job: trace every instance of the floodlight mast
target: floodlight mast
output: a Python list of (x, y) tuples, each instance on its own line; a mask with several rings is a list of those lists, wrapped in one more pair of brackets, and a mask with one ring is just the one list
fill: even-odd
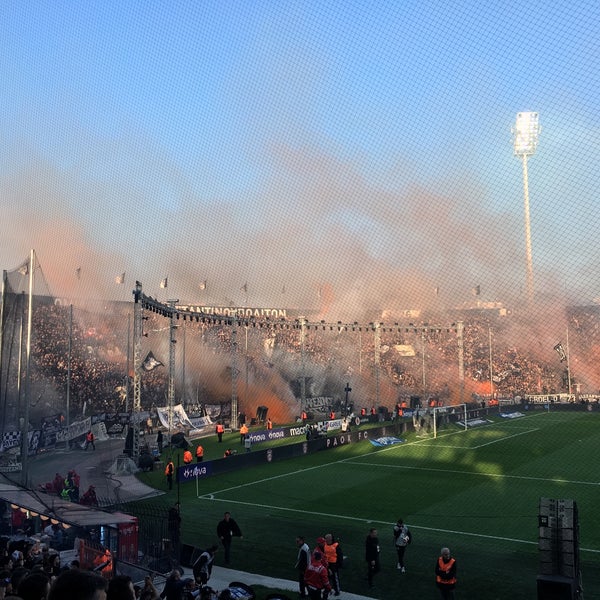
[(514, 154), (522, 159), (524, 206), (525, 242), (526, 250), (526, 294), (528, 304), (534, 303), (534, 285), (532, 251), (529, 194), (527, 161), (529, 156), (533, 156), (536, 150), (541, 129), (539, 125), (539, 112), (518, 112), (515, 125), (512, 129)]

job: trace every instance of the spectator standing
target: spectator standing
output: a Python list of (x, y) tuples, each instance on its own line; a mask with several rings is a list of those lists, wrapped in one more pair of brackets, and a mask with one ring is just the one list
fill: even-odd
[(162, 454), (163, 450), (163, 439), (164, 441), (162, 430), (159, 430), (157, 434), (157, 445), (159, 454)]
[(322, 556), (319, 551), (315, 551), (312, 556), (311, 560), (305, 572), (305, 582), (310, 600), (322, 600), (332, 590), (329, 582), (327, 569), (322, 562)]
[(310, 555), (311, 557), (310, 549), (303, 536), (298, 536), (296, 539), (296, 544), (298, 548), (298, 553), (295, 568), (297, 569), (298, 573), (299, 593), (301, 598), (307, 598), (307, 591), (305, 581), (305, 573), (306, 569), (310, 563)]
[(19, 583), (17, 592), (19, 597), (23, 600), (42, 600), (47, 597), (50, 587), (50, 578), (42, 572), (29, 572)]
[(169, 509), (168, 516), (168, 529), (174, 553), (176, 558), (179, 558), (181, 522), (182, 522), (180, 511), (180, 505), (178, 501)]
[(173, 569), (167, 578), (163, 590), (160, 594), (160, 598), (166, 600), (183, 600), (183, 596), (185, 584), (181, 577), (181, 572), (177, 569)]
[(243, 539), (241, 530), (237, 523), (231, 516), (230, 512), (225, 512), (223, 520), (220, 521), (217, 526), (217, 534), (224, 548), (224, 552), (225, 564), (230, 564), (230, 556), (232, 539), (234, 536)]
[(48, 595), (47, 600), (63, 600), (66, 598), (71, 598), (79, 600), (98, 600), (106, 597), (107, 580), (99, 574), (90, 571), (76, 570), (71, 569), (61, 573), (52, 583)]
[(397, 569), (401, 570), (402, 573), (405, 573), (404, 557), (407, 546), (411, 543), (412, 535), (408, 527), (404, 524), (403, 519), (399, 518), (393, 529), (393, 533), (398, 560), (397, 565)]
[(159, 593), (154, 585), (153, 580), (151, 576), (147, 575), (144, 580), (144, 586), (141, 591), (140, 600), (159, 600)]
[(86, 441), (84, 450), (87, 450), (88, 446), (90, 446), (91, 445), (93, 450), (95, 451), (95, 437), (92, 431), (90, 430), (89, 430), (86, 435)]
[(117, 575), (109, 580), (106, 596), (106, 600), (135, 600), (135, 595), (134, 586), (131, 577), (126, 575)]
[(365, 542), (365, 559), (367, 563), (367, 578), (369, 587), (373, 587), (373, 581), (374, 577), (380, 570), (380, 564), (379, 559), (380, 549), (378, 536), (378, 532), (376, 528), (371, 528)]
[(451, 555), (449, 548), (443, 546), (435, 566), (436, 585), (440, 591), (442, 599), (447, 600), (454, 600), (454, 590), (457, 582), (456, 571), (457, 573), (456, 561)]
[(196, 583), (202, 586), (206, 585), (208, 582), (212, 573), (213, 564), (215, 555), (218, 549), (218, 545), (212, 545), (202, 553), (194, 563), (192, 568)]

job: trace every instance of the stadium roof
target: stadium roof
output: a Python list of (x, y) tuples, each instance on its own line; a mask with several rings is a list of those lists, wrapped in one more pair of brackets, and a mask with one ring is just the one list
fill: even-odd
[(116, 528), (119, 523), (131, 523), (135, 518), (122, 512), (111, 513), (64, 500), (58, 497), (39, 492), (24, 489), (5, 483), (0, 483), (0, 498), (11, 504), (38, 514), (43, 517), (55, 519), (72, 526), (87, 527), (102, 525)]

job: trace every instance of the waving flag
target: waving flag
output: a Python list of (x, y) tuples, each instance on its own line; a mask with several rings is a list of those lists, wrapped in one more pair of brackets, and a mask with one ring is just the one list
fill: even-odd
[(124, 284), (125, 280), (125, 273), (123, 273), (120, 275), (115, 277), (115, 283), (118, 284)]
[(164, 366), (164, 364), (157, 359), (150, 350), (147, 355), (142, 364), (142, 368), (146, 371), (151, 371), (160, 366)]
[(556, 351), (559, 356), (560, 360), (560, 362), (563, 362), (567, 360), (567, 357), (564, 349), (561, 342), (559, 342), (554, 346), (554, 350)]
[(168, 279), (166, 276), (160, 283), (160, 288), (167, 288)]

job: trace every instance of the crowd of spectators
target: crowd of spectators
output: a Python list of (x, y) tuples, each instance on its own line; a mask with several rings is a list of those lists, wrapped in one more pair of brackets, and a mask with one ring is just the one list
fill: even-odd
[[(185, 343), (188, 350), (187, 380), (196, 381), (194, 393), (176, 394), (197, 407), (223, 401), (230, 391), (231, 371), (235, 367), (256, 385), (270, 386), (275, 376), (297, 397), (298, 380), (304, 374), (310, 382), (306, 396), (341, 396), (347, 380), (368, 390), (380, 385), (383, 397), (395, 404), (400, 397), (427, 394), (447, 399), (459, 386), (459, 320), (462, 324), (462, 360), (465, 388), (471, 395), (487, 396), (512, 397), (525, 394), (558, 394), (569, 389), (565, 362), (553, 351), (554, 338), (550, 335), (544, 345), (537, 325), (519, 322), (518, 316), (482, 311), (467, 311), (452, 315), (453, 323), (442, 322), (442, 315), (429, 315), (427, 320), (389, 324), (350, 325), (308, 321), (303, 329), (297, 320), (240, 321), (236, 326), (224, 319), (204, 322), (177, 320), (179, 339), (185, 326)], [(55, 400), (63, 408), (68, 378), (72, 411), (117, 412), (125, 410), (125, 388), (132, 379), (130, 319), (131, 304), (99, 311), (76, 309), (71, 320), (68, 307), (49, 302), (36, 305), (33, 316), (31, 385), (38, 395)], [(564, 317), (570, 331), (571, 384), (590, 394), (598, 391), (597, 357), (600, 353), (600, 312), (594, 307), (571, 310)], [(144, 318), (143, 348), (153, 351), (163, 365), (142, 373), (141, 394), (143, 408), (164, 405), (168, 390), (168, 353), (169, 319), (150, 312)], [(5, 390), (17, 389), (18, 356), (16, 340), (5, 337), (3, 350), (11, 374), (5, 377)], [(218, 375), (203, 376), (207, 360), (219, 368)], [(181, 372), (181, 353), (177, 357), (179, 376)]]

